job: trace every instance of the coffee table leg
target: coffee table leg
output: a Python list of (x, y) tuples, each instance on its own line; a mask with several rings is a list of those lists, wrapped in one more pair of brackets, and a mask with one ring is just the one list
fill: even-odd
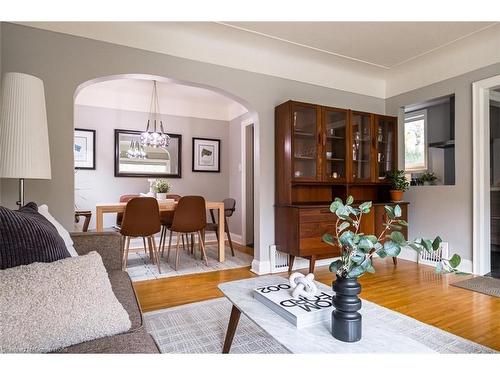
[(232, 344), (236, 329), (238, 325), (239, 320), (241, 313), (239, 309), (235, 306), (233, 304), (232, 308), (229, 322), (225, 340), (222, 353), (229, 353)]

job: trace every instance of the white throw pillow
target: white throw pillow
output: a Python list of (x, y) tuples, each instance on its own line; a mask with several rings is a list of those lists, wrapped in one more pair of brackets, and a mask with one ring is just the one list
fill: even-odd
[(49, 352), (83, 342), (128, 331), (131, 327), (129, 316), (114, 294), (107, 273), (100, 256), (96, 251), (83, 256), (67, 258), (50, 263), (36, 263), (0, 270), (0, 353), (38, 353)]
[(51, 223), (52, 223), (63, 240), (69, 253), (73, 257), (79, 256), (78, 255), (73, 245), (73, 241), (68, 231), (50, 214), (48, 210), (48, 206), (44, 204), (38, 207), (38, 212), (42, 215)]

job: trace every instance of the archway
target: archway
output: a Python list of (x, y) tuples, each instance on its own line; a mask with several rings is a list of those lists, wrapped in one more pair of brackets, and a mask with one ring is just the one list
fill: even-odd
[[(255, 111), (253, 111), (245, 101), (231, 94), (217, 88), (172, 79), (160, 76), (145, 74), (121, 74), (96, 78), (85, 82), (79, 85), (74, 94), (75, 112), (75, 127), (81, 128), (81, 109), (77, 108), (81, 104), (80, 99), (84, 96), (86, 91), (91, 90), (99, 85), (126, 80), (131, 80), (147, 82), (157, 81), (159, 85), (166, 85), (178, 87), (185, 87), (187, 91), (196, 89), (214, 93), (216, 95), (234, 103), (232, 110), (236, 116), (227, 122), (231, 127), (233, 119), (235, 124), (237, 123), (240, 129), (242, 121), (251, 121), (257, 129), (258, 117)], [(222, 152), (228, 156), (231, 154), (231, 164), (228, 162), (223, 169), (227, 169), (220, 174), (226, 176), (229, 180), (229, 185), (233, 185), (232, 181), (241, 178), (238, 174), (238, 163), (234, 165), (232, 157), (234, 153), (230, 153), (231, 139), (222, 140)], [(237, 240), (246, 237), (242, 231), (246, 230), (244, 221), (242, 222), (246, 216), (243, 212), (248, 208), (242, 205), (246, 200), (239, 198), (237, 205), (237, 211), (242, 212), (230, 221), (238, 220), (238, 223), (232, 223), (231, 233), (235, 234), (232, 229), (241, 231), (239, 237), (237, 232), (233, 239)], [(189, 178), (191, 166), (191, 154), (187, 159), (185, 154), (182, 161), (182, 175), (181, 180)], [(84, 191), (85, 187), (81, 183), (81, 176), (86, 173), (78, 171), (75, 176), (75, 191), (80, 192)], [(191, 132), (183, 138), (182, 146), (183, 152), (191, 147), (191, 141), (190, 136), (200, 135), (201, 134)], [(101, 199), (100, 202), (112, 199), (116, 201), (121, 193), (129, 193), (129, 191), (122, 191), (116, 193), (114, 197), (110, 197), (107, 199)], [(258, 225), (255, 225), (259, 218), (255, 216), (254, 221), (255, 238), (258, 239)], [(85, 121), (88, 127), (92, 125), (92, 119), (88, 115)], [(190, 186), (210, 186), (211, 184), (207, 184), (191, 183)], [(135, 130), (144, 130), (145, 122), (139, 125)], [(230, 187), (227, 191), (226, 197), (232, 196)], [(147, 191), (146, 181), (143, 181), (144, 188), (141, 192)], [(180, 185), (176, 179), (173, 183), (178, 189)], [(79, 198), (75, 194), (75, 203), (79, 205)], [(99, 164), (99, 156), (98, 154), (97, 167), (98, 171), (101, 167)], [(167, 133), (172, 130), (167, 122)], [(184, 189), (180, 188), (177, 192), (182, 195)], [(258, 199), (253, 199), (254, 206), (258, 204)], [(100, 137), (99, 131), (97, 131), (98, 145)], [(257, 139), (254, 149), (258, 149), (258, 141)], [(240, 186), (240, 196), (245, 193), (241, 191), (242, 187)], [(95, 95), (95, 100), (99, 100), (99, 95)], [(173, 116), (179, 116), (179, 113), (174, 113)], [(225, 197), (217, 197), (218, 201)], [(106, 226), (113, 225), (109, 221)], [(97, 197), (90, 202), (97, 201)], [(178, 104), (177, 109), (183, 106)], [(188, 193), (194, 193), (191, 189)], [(240, 111), (238, 112), (238, 106), (240, 107)], [(108, 142), (107, 147), (111, 147)], [(245, 110), (242, 114), (241, 109)], [(254, 151), (254, 155), (258, 154)], [(125, 119), (121, 118), (122, 122)], [(236, 173), (233, 177), (234, 171)], [(180, 133), (180, 131), (175, 132)]]

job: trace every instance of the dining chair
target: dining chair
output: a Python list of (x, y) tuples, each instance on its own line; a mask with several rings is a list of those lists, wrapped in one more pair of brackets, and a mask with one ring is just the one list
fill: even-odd
[[(139, 197), (141, 195), (133, 194), (128, 194), (120, 196), (119, 201), (121, 203), (125, 203), (129, 201), (133, 198)], [(115, 228), (119, 230), (121, 226), (123, 218), (123, 213), (117, 213), (116, 222)]]
[[(196, 233), (198, 236), (198, 243), (202, 260), (204, 257), (207, 267), (208, 265), (208, 259), (206, 255), (202, 232), (204, 231), (206, 224), (206, 206), (205, 199), (200, 196), (185, 196), (180, 198), (174, 212), (172, 224), (170, 228), (171, 234), (177, 233), (177, 238), (175, 262), (175, 270), (178, 270), (179, 255), (180, 235), (185, 234), (192, 234)], [(170, 250), (170, 245), (167, 254), (167, 261), (169, 260)]]
[[(233, 256), (235, 255), (232, 242), (229, 228), (227, 218), (231, 217), (235, 211), (236, 201), (232, 198), (227, 198), (223, 200), (224, 204), (224, 229), (227, 234), (230, 247), (232, 255)], [(213, 209), (210, 209), (210, 214), (212, 221), (211, 223), (207, 223), (206, 227), (206, 231), (210, 230), (215, 232), (218, 241), (219, 241), (219, 237), (218, 233), (219, 225), (216, 221)], [(221, 239), (223, 241), (225, 240)]]
[(156, 246), (154, 235), (159, 232), (161, 228), (159, 207), (156, 199), (151, 197), (135, 197), (127, 202), (121, 225), (120, 232), (124, 237), (123, 260), (123, 269), (126, 269), (128, 259), (130, 240), (132, 238), (142, 237), (144, 245), (148, 240), (150, 258), (152, 262), (157, 264), (158, 272), (161, 273), (159, 251)]

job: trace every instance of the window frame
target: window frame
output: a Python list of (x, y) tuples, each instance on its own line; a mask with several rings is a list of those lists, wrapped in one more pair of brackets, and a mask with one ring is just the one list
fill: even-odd
[[(405, 172), (410, 173), (416, 173), (428, 171), (428, 124), (427, 109), (423, 109), (405, 113), (404, 112), (403, 132), (403, 136), (404, 154), (403, 152), (404, 160), (404, 166)], [(412, 168), (407, 168), (406, 161), (406, 124), (418, 117), (422, 117), (424, 122), (424, 167)]]

